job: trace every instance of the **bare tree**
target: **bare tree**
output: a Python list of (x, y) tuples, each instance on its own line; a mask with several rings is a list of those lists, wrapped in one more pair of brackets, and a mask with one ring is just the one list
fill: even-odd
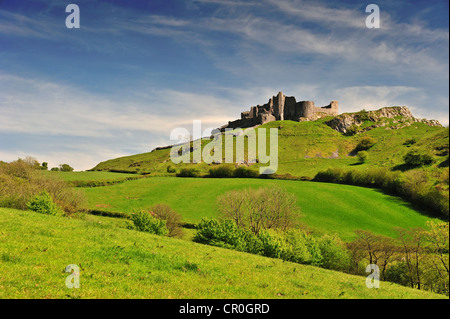
[(297, 226), (300, 217), (296, 197), (277, 186), (275, 187), (255, 189), (236, 190), (226, 193), (218, 198), (218, 206), (223, 218), (232, 219), (238, 227), (248, 229), (257, 234), (263, 229), (276, 229), (285, 230)]
[(404, 257), (408, 270), (408, 274), (410, 281), (411, 287), (417, 287), (420, 291), (422, 284), (421, 278), (422, 274), (421, 264), (423, 252), (424, 234), (422, 229), (416, 228), (407, 230), (403, 229), (398, 229), (399, 236), (399, 240), (403, 248)]
[(348, 246), (356, 260), (353, 261), (357, 264), (366, 256), (369, 264), (376, 264), (380, 268), (381, 276), (381, 280), (385, 280), (386, 268), (387, 270), (389, 264), (394, 258), (398, 252), (398, 247), (393, 243), (391, 238), (375, 234), (370, 231), (360, 230), (356, 230), (357, 238), (351, 243)]

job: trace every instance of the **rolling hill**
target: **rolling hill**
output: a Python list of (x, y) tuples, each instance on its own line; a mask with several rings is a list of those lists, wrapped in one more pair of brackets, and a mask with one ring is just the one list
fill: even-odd
[(167, 204), (180, 214), (183, 222), (196, 224), (204, 217), (214, 218), (219, 217), (217, 199), (220, 195), (228, 191), (238, 189), (279, 186), (296, 196), (298, 205), (301, 211), (301, 223), (314, 231), (320, 233), (335, 233), (345, 240), (352, 240), (355, 236), (354, 230), (359, 229), (370, 230), (378, 234), (389, 236), (396, 236), (395, 227), (401, 227), (406, 228), (423, 227), (430, 218), (419, 213), (410, 204), (396, 197), (387, 195), (373, 189), (344, 185), (301, 181), (227, 178), (199, 178), (153, 177), (123, 183), (106, 187), (83, 188), (88, 199), (88, 208), (93, 211), (118, 212), (129, 214), (141, 209), (149, 209), (151, 205), (163, 203)]
[[(365, 284), (365, 277), (357, 276), (263, 257), (120, 228), (94, 220), (86, 220), (44, 215), (28, 211), (0, 208), (0, 298), (46, 299), (51, 298), (160, 298), (164, 299), (179, 298), (261, 298), (313, 299), (318, 298), (335, 299), (339, 298), (388, 299), (427, 299), (448, 298), (441, 295), (409, 288), (383, 281), (378, 289), (368, 289)], [(76, 264), (80, 269), (80, 289), (68, 289), (65, 283), (68, 275), (65, 271), (66, 266)]]
[[(436, 162), (426, 170), (431, 172), (429, 176), (437, 180), (444, 170), (448, 170), (448, 156), (449, 134), (448, 128), (440, 126), (432, 126), (420, 121), (409, 121), (400, 119), (380, 118), (375, 122), (369, 120), (359, 123), (360, 132), (350, 136), (339, 132), (326, 124), (333, 118), (324, 118), (316, 121), (297, 122), (293, 121), (276, 121), (267, 123), (257, 128), (278, 128), (279, 160), (277, 175), (290, 174), (294, 176), (314, 177), (317, 172), (333, 167), (349, 168), (361, 170), (377, 167), (392, 169), (400, 168), (403, 163), (403, 157), (411, 148), (432, 153)], [(170, 160), (170, 148), (159, 148), (151, 152), (117, 158), (96, 164), (92, 171), (113, 171), (157, 175), (175, 175), (167, 173), (167, 166), (175, 167), (179, 170), (186, 167), (195, 167), (201, 174), (206, 175), (213, 164), (209, 165), (204, 163), (192, 164), (180, 163), (175, 166)], [(358, 143), (364, 137), (370, 137), (376, 140), (376, 144), (368, 150), (368, 161), (363, 165), (356, 165), (357, 161), (353, 151)], [(265, 165), (256, 163), (251, 166), (255, 169)], [(206, 145), (209, 141), (203, 141), (202, 146)], [(414, 145), (410, 145), (407, 141), (413, 141)]]

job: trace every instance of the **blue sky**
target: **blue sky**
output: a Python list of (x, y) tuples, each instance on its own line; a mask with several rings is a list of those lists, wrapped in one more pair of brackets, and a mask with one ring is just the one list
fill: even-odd
[[(177, 127), (191, 128), (193, 120), (202, 120), (203, 127), (217, 127), (239, 117), (241, 112), (253, 105), (266, 103), (270, 97), (280, 91), (299, 100), (313, 100), (318, 107), (338, 99), (341, 113), (397, 105), (408, 105), (416, 117), (435, 119), (448, 126), (449, 96), (449, 1), (355, 1), (262, 0), (254, 1), (224, 0), (167, 0), (135, 1), (36, 0), (32, 1), (4, 0), (0, 2), (0, 160), (10, 161), (30, 155), (53, 166), (66, 162), (78, 170), (90, 169), (101, 161), (120, 156), (147, 152), (158, 146), (170, 144), (170, 131)], [(381, 11), (381, 29), (369, 29), (365, 27), (366, 5), (376, 3)], [(80, 7), (81, 29), (66, 29), (66, 7), (71, 2)]]

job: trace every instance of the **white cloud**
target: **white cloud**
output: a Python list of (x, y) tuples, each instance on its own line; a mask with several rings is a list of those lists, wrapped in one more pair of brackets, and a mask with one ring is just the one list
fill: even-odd
[(267, 0), (267, 2), (281, 11), (285, 14), (295, 16), (305, 21), (311, 21), (322, 24), (331, 25), (338, 25), (340, 27), (365, 28), (365, 13), (356, 10), (331, 8), (324, 6), (316, 1), (310, 1), (296, 0), (292, 1), (276, 0)]

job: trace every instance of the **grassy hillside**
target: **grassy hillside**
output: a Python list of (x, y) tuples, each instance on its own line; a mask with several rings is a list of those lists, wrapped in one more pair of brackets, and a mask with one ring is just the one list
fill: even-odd
[[(0, 208), (0, 298), (282, 298), (444, 298), (448, 297), (396, 285), (382, 281), (379, 289), (368, 289), (365, 285), (365, 277), (353, 276), (337, 272), (262, 257), (129, 230), (98, 222), (43, 215), (32, 212)], [(80, 289), (69, 289), (64, 285), (68, 274), (63, 271), (68, 264), (77, 264), (80, 268)]]
[(256, 188), (265, 186), (278, 185), (295, 195), (302, 214), (302, 222), (315, 231), (327, 233), (336, 233), (342, 238), (346, 240), (354, 238), (354, 229), (371, 230), (376, 233), (388, 236), (395, 236), (394, 227), (408, 228), (413, 227), (422, 227), (429, 218), (417, 212), (407, 203), (399, 198), (387, 195), (373, 189), (344, 185), (298, 181), (250, 179), (221, 179), (203, 178), (199, 179), (167, 177), (153, 177), (106, 187), (88, 188), (83, 189), (87, 196), (90, 209), (130, 213), (134, 210), (148, 208), (154, 204), (163, 203), (167, 204), (182, 215), (184, 222), (195, 223), (199, 222), (202, 217), (217, 217), (217, 197), (226, 192), (235, 189)]
[[(346, 136), (325, 125), (323, 120), (307, 122), (278, 121), (265, 124), (260, 128), (279, 128), (279, 164), (277, 174), (290, 174), (296, 176), (306, 176), (313, 177), (317, 172), (332, 167), (338, 167), (364, 170), (375, 167), (385, 167), (391, 169), (403, 164), (403, 157), (410, 149), (404, 142), (413, 139), (417, 142), (413, 146), (419, 150), (428, 151), (434, 154), (436, 163), (428, 169), (439, 172), (448, 167), (448, 149), (449, 139), (448, 128), (427, 125), (419, 122), (397, 129), (387, 129), (397, 126), (380, 127), (352, 136)], [(170, 149), (164, 149), (151, 152), (114, 159), (99, 163), (93, 170), (105, 171), (114, 170), (128, 172), (150, 173), (159, 175), (167, 173), (167, 166), (171, 165), (179, 170), (184, 167), (196, 167), (201, 173), (206, 174), (211, 166), (204, 163), (196, 164), (182, 164), (174, 165), (170, 160)], [(363, 136), (373, 137), (378, 142), (368, 152), (369, 157), (367, 163), (363, 165), (354, 165), (358, 162), (351, 152)], [(328, 158), (333, 156), (338, 154), (338, 158)], [(254, 164), (253, 168), (258, 168), (259, 164)], [(207, 140), (203, 145), (208, 144)]]

